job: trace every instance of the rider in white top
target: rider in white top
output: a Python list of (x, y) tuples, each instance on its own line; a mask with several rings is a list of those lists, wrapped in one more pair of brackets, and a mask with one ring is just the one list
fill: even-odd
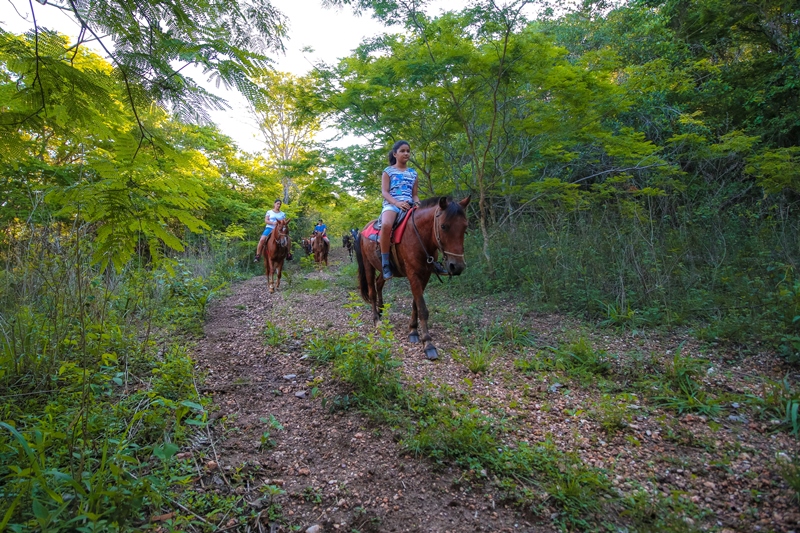
[[(273, 207), (273, 209), (267, 211), (265, 215), (265, 224), (266, 226), (259, 241), (254, 262), (258, 262), (261, 260), (261, 256), (265, 242), (272, 231), (275, 227), (278, 220), (282, 220), (286, 218), (286, 213), (281, 211), (281, 206), (282, 204), (281, 200), (275, 200)], [(288, 254), (287, 259), (291, 260), (291, 254)]]

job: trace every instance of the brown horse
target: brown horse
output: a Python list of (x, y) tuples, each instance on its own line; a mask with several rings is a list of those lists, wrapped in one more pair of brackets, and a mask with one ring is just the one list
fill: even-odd
[[(409, 219), (399, 243), (394, 244), (396, 262), (392, 265), (395, 276), (408, 277), (413, 297), (411, 320), (409, 326), (409, 340), (415, 343), (423, 341), (425, 355), (432, 360), (439, 357), (428, 330), (428, 312), (423, 293), (434, 270), (439, 251), (443, 255), (441, 269), (449, 275), (460, 275), (466, 266), (464, 259), (464, 238), (468, 225), (465, 209), (470, 201), (468, 197), (457, 203), (443, 197), (427, 199), (408, 214)], [(354, 242), (358, 268), (358, 278), (361, 297), (371, 305), (375, 324), (380, 319), (383, 307), (382, 291), (386, 281), (381, 274), (380, 250), (377, 242), (369, 239), (365, 234), (374, 221), (371, 221)], [(422, 333), (421, 339), (417, 327)]]
[(269, 236), (265, 245), (266, 252), (264, 256), (265, 271), (269, 287), (269, 292), (272, 293), (279, 287), (284, 262), (291, 248), (291, 241), (289, 237), (288, 219), (277, 220), (275, 227)]
[(315, 261), (319, 267), (324, 262), (325, 266), (328, 266), (328, 262), (329, 244), (320, 233), (314, 232), (314, 236), (312, 240), (312, 248)]
[(353, 249), (354, 243), (352, 235), (346, 234), (342, 238), (343, 247), (347, 250), (351, 263), (353, 260)]
[(302, 247), (305, 252), (306, 256), (311, 255), (312, 251), (311, 239), (307, 238), (303, 238), (305, 239), (302, 239)]

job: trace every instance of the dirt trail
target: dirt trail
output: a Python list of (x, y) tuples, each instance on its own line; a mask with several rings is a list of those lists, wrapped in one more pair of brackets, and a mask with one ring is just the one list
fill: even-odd
[[(348, 261), (343, 249), (333, 249), (330, 269), (305, 273), (292, 266), (293, 286), (268, 295), (263, 275), (234, 286), (231, 295), (211, 305), (203, 339), (194, 352), (199, 370), (208, 375), (202, 392), (213, 397), (213, 451), (218, 459), (199, 466), (204, 470), (202, 490), (239, 494), (253, 505), (264, 531), (385, 532), (557, 531), (546, 496), (539, 516), (524, 514), (507, 501), (492, 480), (408, 455), (393, 441), (390, 429), (376, 426), (353, 410), (330, 413), (320, 399), (343, 393), (324, 367), (315, 367), (303, 354), (306, 343), (321, 331), (333, 334), (350, 331), (347, 301), (356, 281), (336, 274)], [(483, 412), (502, 413), (504, 423), (513, 424), (508, 443), (553, 441), (560, 450), (574, 451), (586, 465), (605, 471), (621, 495), (641, 491), (667, 502), (666, 507), (642, 507), (642, 513), (674, 509), (687, 531), (795, 531), (800, 518), (790, 490), (780, 476), (775, 458), (795, 454), (797, 440), (727, 406), (717, 419), (647, 407), (615, 433), (607, 434), (599, 422), (604, 417), (598, 406), (609, 403), (596, 388), (577, 386), (558, 374), (519, 372), (510, 353), (496, 359), (488, 373), (474, 375), (452, 357), (460, 348), (458, 331), (510, 315), (535, 336), (538, 346), (559, 346), (583, 326), (562, 316), (537, 314), (495, 297), (454, 305), (446, 299), (447, 286), (428, 289), (433, 336), (442, 356), (435, 364), (426, 361), (419, 347), (403, 341), (410, 302), (405, 279), (391, 281), (385, 299), (393, 306), (389, 318), (399, 339), (398, 354), (405, 379), (414, 383), (431, 382), (468, 395), (471, 404)], [(587, 333), (594, 348), (615, 354), (617, 389), (622, 391), (641, 372), (651, 372), (683, 343), (683, 351), (710, 360), (714, 371), (702, 383), (715, 390), (757, 395), (764, 376), (779, 381), (787, 371), (773, 355), (757, 354), (746, 358), (707, 351), (686, 335), (634, 332), (615, 334), (602, 331)], [(269, 520), (262, 496), (267, 484), (286, 491), (275, 498), (281, 509)], [(264, 341), (267, 322), (290, 336), (275, 348)], [(258, 531), (254, 518), (230, 517), (230, 530)], [(372, 323), (359, 326), (361, 335), (372, 335)], [(361, 307), (363, 322), (369, 322), (366, 305)], [(272, 416), (283, 428), (269, 425)]]
[[(302, 358), (302, 346), (312, 332), (321, 328), (343, 332), (347, 330), (347, 289), (333, 285), (330, 272), (315, 272), (304, 275), (309, 279), (323, 280), (329, 288), (315, 293), (287, 291), (286, 278), (280, 291), (270, 296), (261, 275), (234, 286), (230, 296), (211, 305), (204, 338), (194, 353), (200, 371), (207, 373), (204, 390), (220, 410), (213, 412), (216, 453), (226, 479), (218, 490), (243, 491), (231, 479), (233, 471), (251, 479), (243, 494), (248, 502), (260, 498), (260, 484), (279, 485), (287, 494), (278, 497), (284, 523), (273, 530), (283, 531), (320, 525), (323, 531), (378, 531), (441, 532), (538, 530), (512, 510), (495, 503), (493, 490), (485, 493), (478, 487), (459, 489), (456, 482), (461, 473), (446, 469), (437, 469), (427, 461), (404, 454), (391, 439), (390, 432), (375, 427), (354, 411), (331, 415), (318, 398), (311, 398), (309, 383), (324, 372)], [(263, 331), (267, 321), (296, 334), (276, 349), (265, 345)], [(344, 250), (334, 249), (331, 270), (342, 264)], [(263, 448), (260, 437), (268, 429), (275, 447)], [(260, 420), (272, 416), (284, 427), (277, 431)], [(419, 364), (428, 366), (418, 349), (407, 346)], [(295, 284), (300, 282), (300, 271), (293, 271)], [(320, 385), (329, 394), (333, 385)], [(305, 399), (294, 394), (305, 391)]]

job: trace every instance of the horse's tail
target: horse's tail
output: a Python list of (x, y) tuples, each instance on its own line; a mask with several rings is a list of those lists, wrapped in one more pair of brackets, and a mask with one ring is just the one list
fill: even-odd
[(355, 252), (358, 268), (358, 281), (360, 293), (362, 298), (365, 302), (370, 303), (369, 294), (368, 283), (364, 261), (361, 251), (361, 235), (355, 236), (354, 243)]

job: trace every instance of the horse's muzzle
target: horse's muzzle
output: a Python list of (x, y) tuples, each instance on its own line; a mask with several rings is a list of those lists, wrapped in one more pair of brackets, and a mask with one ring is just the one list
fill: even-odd
[(462, 261), (455, 261), (448, 258), (445, 262), (445, 267), (449, 275), (455, 276), (459, 275), (463, 272), (467, 265)]

